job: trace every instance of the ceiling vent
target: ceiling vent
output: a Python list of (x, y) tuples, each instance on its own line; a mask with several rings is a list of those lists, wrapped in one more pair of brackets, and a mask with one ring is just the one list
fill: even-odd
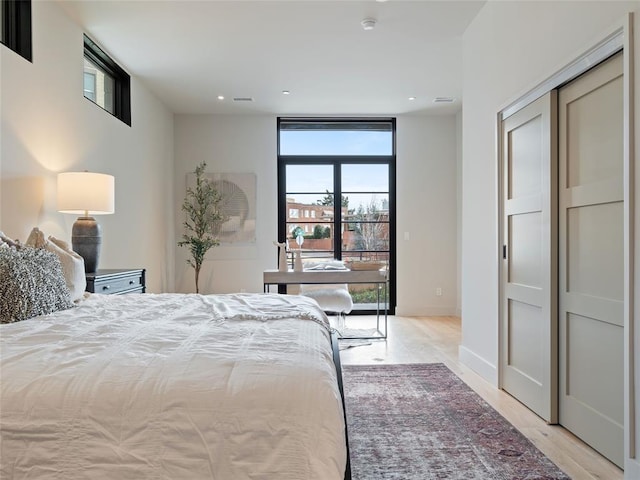
[(255, 100), (251, 97), (234, 97), (233, 100), (235, 102), (252, 102)]
[(455, 99), (452, 97), (436, 97), (435, 99), (434, 97), (433, 103), (453, 103)]

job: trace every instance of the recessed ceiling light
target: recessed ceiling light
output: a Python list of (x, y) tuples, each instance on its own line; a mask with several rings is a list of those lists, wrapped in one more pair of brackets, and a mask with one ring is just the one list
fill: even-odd
[(219, 100), (224, 100), (225, 97), (221, 95), (218, 95), (217, 98)]
[(409, 99), (408, 100), (412, 101), (416, 100), (416, 97), (415, 96), (411, 96), (407, 98)]
[(290, 93), (290, 91), (288, 90), (283, 90), (282, 93), (284, 95), (289, 95)]
[(366, 18), (361, 21), (361, 25), (364, 30), (366, 31), (373, 30), (376, 24), (376, 20), (371, 18)]

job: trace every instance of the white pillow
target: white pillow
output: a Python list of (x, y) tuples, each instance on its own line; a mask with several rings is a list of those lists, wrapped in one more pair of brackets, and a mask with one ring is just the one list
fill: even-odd
[(56, 254), (59, 257), (67, 286), (71, 294), (71, 299), (75, 302), (82, 299), (86, 288), (86, 280), (84, 263), (84, 259), (78, 254), (72, 250), (68, 243), (50, 235), (44, 246), (45, 249)]
[[(301, 294), (314, 299), (323, 311), (328, 312), (344, 313), (349, 314), (353, 308), (353, 301), (346, 284), (344, 285), (337, 285), (333, 289), (331, 285), (301, 285)], [(325, 287), (323, 288), (316, 288), (310, 289), (307, 287)]]
[(10, 247), (12, 247), (18, 249), (21, 247), (19, 240), (14, 240), (8, 237), (1, 231), (0, 232), (0, 240), (5, 244)]

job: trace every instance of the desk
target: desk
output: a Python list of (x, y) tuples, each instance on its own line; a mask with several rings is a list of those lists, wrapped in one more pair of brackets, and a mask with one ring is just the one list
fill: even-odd
[[(308, 270), (300, 272), (296, 272), (291, 270), (284, 272), (275, 269), (263, 271), (263, 284), (264, 292), (267, 293), (270, 285), (315, 284), (374, 284), (378, 285), (377, 294), (376, 323), (376, 331), (379, 335), (368, 337), (339, 337), (342, 339), (387, 339), (388, 305), (388, 278), (386, 269), (378, 270)], [(380, 303), (380, 289), (381, 285), (384, 289), (384, 331), (380, 331), (380, 316), (381, 312)]]

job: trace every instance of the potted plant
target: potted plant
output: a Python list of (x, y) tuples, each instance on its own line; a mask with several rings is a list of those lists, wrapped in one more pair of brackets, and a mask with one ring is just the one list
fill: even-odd
[(187, 247), (191, 255), (187, 262), (195, 271), (195, 279), (196, 293), (199, 293), (199, 276), (202, 264), (208, 250), (220, 244), (219, 239), (212, 234), (221, 229), (217, 228), (226, 220), (220, 209), (220, 205), (223, 199), (221, 195), (215, 187), (213, 182), (204, 176), (206, 162), (201, 162), (194, 171), (196, 177), (194, 187), (188, 187), (182, 208), (186, 215), (186, 219), (183, 225), (186, 231), (177, 245)]

